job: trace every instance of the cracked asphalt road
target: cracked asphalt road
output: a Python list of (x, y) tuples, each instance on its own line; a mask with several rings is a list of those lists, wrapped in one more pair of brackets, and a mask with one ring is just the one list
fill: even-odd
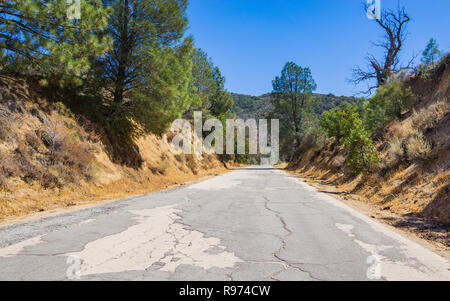
[(258, 167), (249, 167), (189, 186), (128, 199), (100, 206), (0, 228), (0, 280), (257, 280), (450, 280), (449, 264), (446, 260), (338, 201), (277, 169)]

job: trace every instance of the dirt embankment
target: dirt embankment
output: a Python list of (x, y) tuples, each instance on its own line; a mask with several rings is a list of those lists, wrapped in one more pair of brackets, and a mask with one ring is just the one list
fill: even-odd
[[(194, 156), (171, 153), (169, 139), (174, 133), (159, 136), (150, 134), (132, 141), (116, 140), (106, 137), (105, 130), (81, 114), (76, 114), (62, 102), (51, 101), (31, 87), (25, 80), (1, 76), (0, 84), (0, 221), (33, 213), (65, 208), (147, 193), (175, 186), (204, 177), (216, 175), (228, 171), (214, 155)], [(118, 160), (118, 153), (133, 160)]]
[(381, 158), (381, 163), (365, 175), (353, 176), (346, 163), (348, 153), (341, 143), (333, 140), (322, 149), (313, 149), (306, 152), (295, 161), (289, 164), (288, 168), (299, 176), (313, 181), (314, 184), (344, 199), (352, 199), (370, 205), (376, 212), (377, 217), (395, 226), (417, 233), (421, 236), (441, 243), (448, 248), (450, 244), (449, 234), (450, 224), (450, 151), (450, 56), (447, 56), (426, 78), (416, 75), (405, 80), (406, 84), (410, 86), (418, 101), (412, 110), (405, 113), (402, 119), (391, 123), (373, 136)]

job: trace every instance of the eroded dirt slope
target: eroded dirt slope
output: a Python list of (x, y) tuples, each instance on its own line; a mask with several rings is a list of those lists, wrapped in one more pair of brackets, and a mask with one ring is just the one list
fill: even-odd
[[(174, 132), (160, 136), (151, 134), (132, 141), (131, 147), (128, 141), (112, 141), (106, 138), (104, 129), (89, 120), (82, 115), (73, 113), (63, 102), (51, 101), (31, 87), (25, 80), (9, 77), (0, 77), (0, 220), (50, 210), (146, 193), (174, 186), (203, 177), (221, 173), (227, 170), (215, 156), (209, 155), (195, 157), (171, 152), (168, 137), (174, 137)], [(118, 160), (115, 155), (117, 149), (123, 152), (127, 147), (130, 151), (129, 158), (139, 157), (139, 160)]]

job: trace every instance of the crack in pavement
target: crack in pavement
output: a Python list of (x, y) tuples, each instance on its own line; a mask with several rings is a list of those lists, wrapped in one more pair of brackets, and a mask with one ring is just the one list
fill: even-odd
[[(265, 209), (275, 214), (275, 215), (280, 221), (284, 230), (288, 233), (287, 234), (283, 236), (278, 236), (282, 243), (280, 247), (273, 255), (276, 259), (283, 263), (285, 270), (288, 270), (288, 268), (294, 269), (302, 272), (308, 274), (308, 276), (312, 279), (316, 280), (320, 280), (312, 275), (310, 271), (307, 271), (294, 265), (281, 257), (280, 255), (282, 251), (286, 248), (287, 244), (285, 238), (291, 236), (293, 232), (287, 227), (287, 223), (285, 221), (282, 217), (280, 212), (277, 211), (270, 208), (269, 209), (269, 204), (270, 200), (267, 196), (263, 195), (264, 200), (265, 198), (265, 204), (264, 202)], [(271, 276), (271, 278), (276, 276), (282, 272), (284, 271), (279, 271)]]

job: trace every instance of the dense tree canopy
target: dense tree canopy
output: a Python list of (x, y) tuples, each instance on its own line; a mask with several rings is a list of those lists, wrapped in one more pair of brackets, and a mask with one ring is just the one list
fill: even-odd
[(12, 69), (23, 74), (23, 70), (33, 71), (46, 76), (55, 74), (64, 79), (75, 75), (79, 76), (88, 71), (93, 57), (101, 56), (110, 45), (111, 40), (108, 36), (100, 37), (96, 34), (105, 28), (107, 24), (107, 16), (111, 9), (103, 7), (100, 0), (89, 0), (81, 1), (80, 6), (81, 18), (73, 19), (68, 16), (69, 6), (66, 1), (46, 0), (1, 0), (0, 5), (0, 55), (3, 69)]
[(207, 114), (217, 117), (224, 117), (230, 110), (233, 104), (233, 100), (230, 93), (226, 92), (224, 87), (225, 79), (222, 75), (218, 67), (214, 65), (203, 50), (197, 49), (193, 58), (193, 67), (192, 72), (194, 81), (194, 85), (197, 93), (197, 99), (192, 104), (191, 109), (201, 109)]
[(130, 117), (140, 125), (138, 133), (151, 131), (159, 134), (168, 127), (171, 121), (177, 118), (189, 107), (193, 91), (191, 74), (193, 47), (191, 38), (183, 38), (188, 25), (186, 14), (187, 0), (153, 0), (149, 1), (133, 0), (105, 0), (104, 4), (114, 9), (105, 34), (112, 36), (114, 41), (112, 50), (108, 51), (105, 57), (97, 60), (101, 75), (97, 77), (104, 79), (97, 84), (107, 83), (105, 87), (108, 92), (107, 100), (111, 102), (111, 111), (109, 117), (119, 130), (128, 130), (124, 126)]

